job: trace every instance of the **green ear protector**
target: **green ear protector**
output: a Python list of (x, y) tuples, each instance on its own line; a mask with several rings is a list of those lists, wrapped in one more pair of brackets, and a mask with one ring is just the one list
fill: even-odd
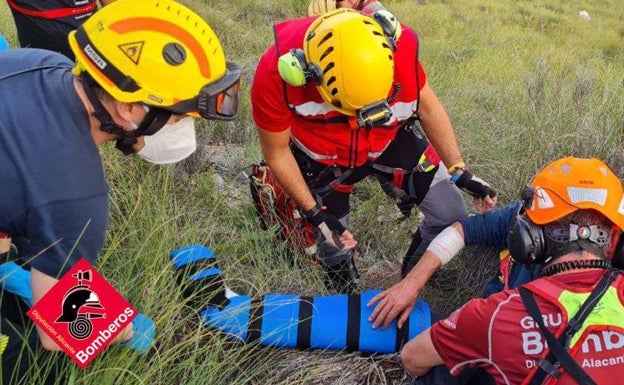
[[(287, 83), (295, 87), (302, 86), (313, 80), (317, 86), (321, 84), (323, 76), (323, 71), (317, 64), (306, 62), (304, 50), (299, 48), (297, 49), (292, 49), (278, 58), (278, 71), (282, 79)], [(383, 31), (393, 52), (396, 51), (396, 40), (401, 36), (401, 30), (399, 22), (393, 14), (385, 10), (380, 10), (373, 13), (371, 17), (379, 24)]]
[(279, 57), (278, 62), (278, 71), (282, 79), (287, 83), (293, 86), (302, 86), (313, 80), (317, 86), (321, 84), (323, 73), (320, 67), (316, 64), (306, 62), (303, 49), (291, 49), (289, 52)]

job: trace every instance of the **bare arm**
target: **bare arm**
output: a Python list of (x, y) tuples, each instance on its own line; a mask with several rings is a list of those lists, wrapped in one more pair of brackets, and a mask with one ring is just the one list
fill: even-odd
[(427, 81), (420, 93), (420, 98), (418, 114), (421, 120), (421, 124), (426, 135), (431, 142), (446, 166), (449, 167), (463, 160), (451, 122), (443, 106)]
[(435, 256), (432, 252), (426, 251), (415, 267), (411, 270), (409, 274), (400, 281), (388, 289), (378, 294), (367, 303), (367, 307), (379, 302), (369, 317), (368, 321), (373, 323), (373, 330), (381, 325), (383, 331), (390, 325), (392, 321), (398, 317), (397, 326), (400, 330), (408, 319), (418, 297), (422, 290), (433, 274), (441, 265), (440, 259)]
[(258, 131), (263, 155), (274, 176), (280, 185), (284, 190), (295, 202), (301, 209), (308, 210), (315, 206), (316, 202), (309, 189), (304, 179), (296, 161), (289, 147), (290, 137), (290, 129), (280, 132), (271, 132), (258, 128)]
[[(381, 325), (382, 329), (386, 329), (394, 319), (398, 318), (397, 324), (398, 328), (402, 328), (409, 316), (419, 295), (432, 276), (443, 264), (443, 259), (447, 262), (454, 256), (453, 252), (444, 256), (436, 254), (433, 250), (449, 251), (458, 247), (446, 247), (449, 243), (459, 241), (459, 239), (451, 240), (445, 239), (446, 233), (442, 231), (432, 242), (441, 245), (439, 249), (430, 246), (425, 252), (422, 257), (410, 272), (399, 282), (388, 289), (378, 294), (367, 303), (367, 307), (379, 302), (369, 318), (369, 322), (373, 322), (373, 328), (377, 328)], [(463, 225), (459, 222), (455, 222), (452, 226), (458, 233), (455, 237), (464, 238)]]
[(425, 374), (434, 367), (444, 363), (441, 357), (436, 350), (432, 342), (429, 328), (407, 343), (402, 349), (400, 354), (402, 363), (406, 371), (415, 376), (421, 376)]
[[(275, 178), (285, 192), (294, 200), (298, 207), (304, 210), (310, 210), (318, 204), (309, 189), (304, 179), (296, 161), (289, 147), (290, 135), (290, 129), (275, 133), (258, 128), (259, 136), (264, 157)], [(357, 242), (351, 233), (347, 230), (340, 230), (343, 232), (335, 231), (338, 236), (338, 241), (334, 247), (345, 250), (351, 249), (357, 245)], [(333, 227), (329, 230), (325, 224), (326, 231), (334, 231)], [(330, 236), (324, 233), (326, 238)], [(336, 218), (333, 219), (338, 222)]]
[[(425, 133), (446, 166), (454, 169), (463, 160), (451, 122), (443, 106), (427, 82), (424, 86), (420, 93), (420, 103), (418, 113), (421, 120), (421, 124)], [(478, 211), (483, 212), (491, 210), (496, 204), (497, 200), (496, 193), (492, 190), (484, 196), (482, 191), (476, 188), (486, 185), (489, 189), (489, 184), (479, 178), (472, 178), (472, 180), (477, 182), (476, 186), (472, 187), (465, 185), (461, 186), (458, 180), (457, 186), (467, 190), (473, 195), (475, 207)]]
[[(33, 299), (33, 303), (35, 303), (45, 295), (58, 281), (58, 280), (32, 267), (31, 272), (31, 286)], [(47, 334), (40, 328), (37, 325), (37, 332), (41, 343), (44, 349), (52, 351), (59, 351), (63, 349)], [(125, 341), (132, 337), (132, 323), (126, 327), (126, 329), (116, 338), (115, 342)]]

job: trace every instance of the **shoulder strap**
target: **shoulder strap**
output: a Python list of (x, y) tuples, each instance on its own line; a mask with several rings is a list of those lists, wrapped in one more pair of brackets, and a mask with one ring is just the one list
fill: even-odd
[(569, 349), (570, 342), (572, 338), (581, 328), (586, 319), (614, 281), (621, 272), (617, 270), (611, 270), (607, 273), (606, 273), (596, 286), (592, 292), (575, 315), (569, 322), (561, 338), (566, 338), (561, 341), (564, 345), (566, 349)]
[[(542, 371), (538, 370), (529, 383), (531, 385), (538, 385), (542, 384), (544, 379), (549, 375), (556, 378), (560, 378), (562, 374), (559, 368), (560, 363), (579, 384), (597, 385), (584, 371), (555, 337), (545, 326), (540, 311), (532, 293), (524, 287), (519, 287), (519, 293), (527, 310), (539, 327), (547, 341), (551, 353), (545, 358), (538, 359), (538, 365)], [(550, 359), (552, 355), (556, 360), (554, 365)]]
[(547, 341), (550, 351), (547, 357), (538, 360), (538, 365), (542, 370), (538, 370), (529, 383), (531, 385), (537, 385), (542, 384), (544, 380), (548, 375), (558, 378), (563, 374), (559, 369), (562, 365), (578, 384), (585, 385), (597, 385), (595, 381), (584, 371), (568, 352), (570, 340), (578, 331), (587, 317), (615, 279), (616, 275), (620, 273), (616, 271), (611, 271), (604, 276), (573, 318), (569, 322), (562, 336), (558, 339), (547, 329), (543, 321), (539, 308), (532, 292), (524, 287), (519, 287), (519, 293), (525, 307), (539, 327)]

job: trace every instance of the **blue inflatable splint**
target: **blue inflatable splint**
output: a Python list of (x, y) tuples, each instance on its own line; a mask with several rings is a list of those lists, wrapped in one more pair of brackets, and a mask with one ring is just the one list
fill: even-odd
[(171, 252), (171, 258), (178, 273), (178, 281), (184, 289), (184, 293), (192, 305), (206, 308), (199, 309), (205, 326), (223, 331), (232, 338), (245, 342), (256, 342), (264, 346), (358, 351), (383, 354), (398, 352), (405, 343), (429, 327), (432, 321), (429, 306), (422, 300), (417, 301), (407, 323), (401, 329), (397, 329), (395, 320), (386, 330), (374, 329), (368, 319), (374, 308), (365, 304), (381, 290), (370, 290), (360, 294), (305, 297), (286, 294), (267, 294), (257, 298), (234, 293), (225, 284), (212, 249), (199, 245), (191, 245)]

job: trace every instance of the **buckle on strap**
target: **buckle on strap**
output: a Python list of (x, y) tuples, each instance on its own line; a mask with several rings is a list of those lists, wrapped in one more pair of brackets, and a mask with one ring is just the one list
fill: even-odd
[(543, 370), (549, 375), (555, 378), (559, 378), (562, 376), (562, 372), (558, 367), (554, 365), (549, 361), (543, 358), (539, 360), (538, 361), (538, 366)]
[(427, 172), (431, 171), (440, 163), (441, 159), (437, 152), (431, 143), (429, 144), (419, 159), (419, 161), (415, 169), (420, 172)]

